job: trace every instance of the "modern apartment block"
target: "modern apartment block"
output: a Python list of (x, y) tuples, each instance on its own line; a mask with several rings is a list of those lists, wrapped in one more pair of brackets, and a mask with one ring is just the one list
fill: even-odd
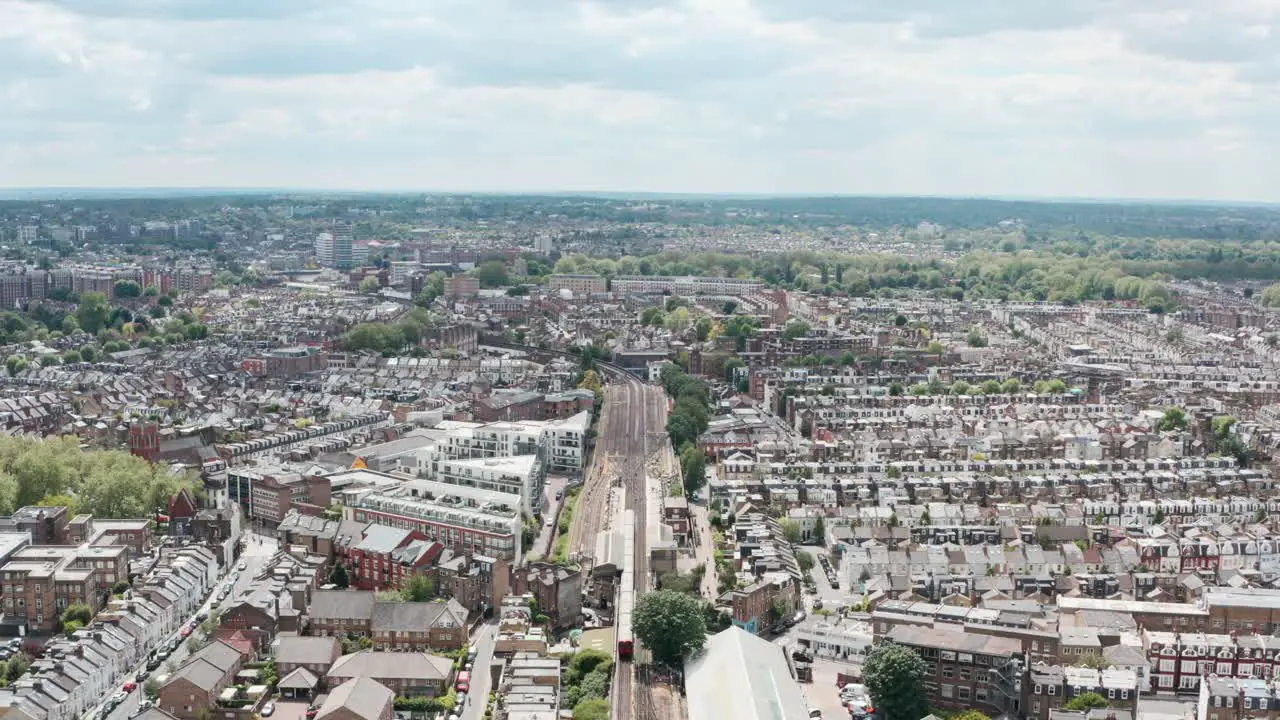
[(397, 528), (417, 530), (427, 538), (459, 553), (473, 553), (512, 562), (518, 561), (522, 554), (521, 537), (522, 521), (519, 507), (503, 503), (512, 496), (494, 494), (488, 502), (454, 495), (429, 497), (414, 497), (392, 491), (365, 494), (353, 500), (348, 506), (349, 517), (359, 522), (373, 522)]
[(611, 286), (613, 293), (650, 293), (669, 292), (676, 295), (732, 295), (757, 293), (765, 287), (763, 281), (756, 279), (690, 276), (686, 277), (660, 276), (619, 276), (612, 280)]

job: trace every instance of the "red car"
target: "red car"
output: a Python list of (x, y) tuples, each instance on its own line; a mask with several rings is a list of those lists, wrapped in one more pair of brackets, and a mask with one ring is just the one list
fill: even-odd
[(183, 638), (189, 637), (193, 631), (193, 628), (189, 625), (184, 626), (180, 632), (180, 636)]
[(137, 689), (137, 685), (134, 681), (129, 681), (124, 684), (122, 688), (125, 693), (130, 693)]

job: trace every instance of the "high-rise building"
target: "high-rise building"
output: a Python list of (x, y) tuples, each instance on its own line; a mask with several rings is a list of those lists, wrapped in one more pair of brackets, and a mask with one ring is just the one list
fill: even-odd
[(18, 227), (18, 242), (22, 244), (34, 244), (38, 241), (39, 227), (35, 225), (23, 225)]
[(342, 226), (335, 226), (332, 232), (323, 232), (317, 235), (315, 243), (315, 252), (317, 264), (323, 267), (329, 267), (343, 269), (352, 267), (354, 263), (353, 250), (353, 238), (349, 228)]
[(332, 233), (323, 232), (316, 235), (315, 246), (315, 255), (317, 264), (323, 267), (333, 267), (334, 263), (334, 251), (335, 241)]

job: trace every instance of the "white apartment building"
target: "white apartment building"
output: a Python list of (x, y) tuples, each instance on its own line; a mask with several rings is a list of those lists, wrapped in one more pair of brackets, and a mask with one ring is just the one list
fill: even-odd
[(484, 424), (446, 421), (435, 428), (446, 432), (436, 443), (419, 451), (417, 458), (417, 473), (419, 477), (434, 477), (440, 461), (446, 459), (491, 458), (536, 455), (542, 457), (547, 472), (576, 474), (583, 470), (586, 438), (590, 425), (590, 413), (585, 411), (567, 419), (546, 421), (498, 422)]
[(507, 457), (442, 460), (435, 464), (433, 473), (426, 478), (446, 485), (473, 488), (481, 491), (502, 493), (518, 497), (521, 510), (530, 516), (540, 514), (545, 476), (541, 460), (535, 455), (521, 455)]
[(641, 293), (668, 292), (679, 295), (736, 295), (757, 293), (765, 287), (762, 280), (743, 278), (709, 277), (693, 276), (678, 277), (669, 276), (621, 276), (613, 279), (611, 286), (614, 293)]
[(819, 622), (811, 620), (800, 625), (796, 631), (796, 637), (800, 644), (811, 649), (815, 656), (856, 663), (861, 663), (873, 645), (873, 632), (871, 624), (863, 621), (846, 619), (837, 623)]

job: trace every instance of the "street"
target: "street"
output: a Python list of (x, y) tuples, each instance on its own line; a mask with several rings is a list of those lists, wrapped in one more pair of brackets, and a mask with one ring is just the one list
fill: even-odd
[(470, 641), (477, 649), (477, 655), (472, 667), (471, 686), (473, 692), (468, 694), (468, 701), (460, 713), (455, 709), (461, 720), (481, 720), (484, 716), (484, 712), (491, 686), (490, 667), (493, 657), (497, 627), (494, 623), (485, 623), (477, 631)]
[[(225, 576), (214, 588), (199, 610), (212, 613), (213, 609), (229, 604), (253, 583), (253, 579), (276, 550), (277, 543), (274, 537), (258, 535), (246, 530), (247, 545), (241, 556), (246, 565), (232, 591), (223, 603), (216, 603), (217, 594), (227, 581)], [(103, 720), (127, 720), (137, 713), (139, 703), (144, 696), (143, 682)], [(188, 641), (184, 639), (164, 663), (152, 673), (152, 678), (166, 675), (170, 668), (178, 668), (190, 654)], [(133, 675), (145, 668), (145, 662), (132, 670)], [(85, 716), (90, 717), (100, 709), (100, 705)], [(229, 573), (237, 572), (234, 567), (229, 569)]]

